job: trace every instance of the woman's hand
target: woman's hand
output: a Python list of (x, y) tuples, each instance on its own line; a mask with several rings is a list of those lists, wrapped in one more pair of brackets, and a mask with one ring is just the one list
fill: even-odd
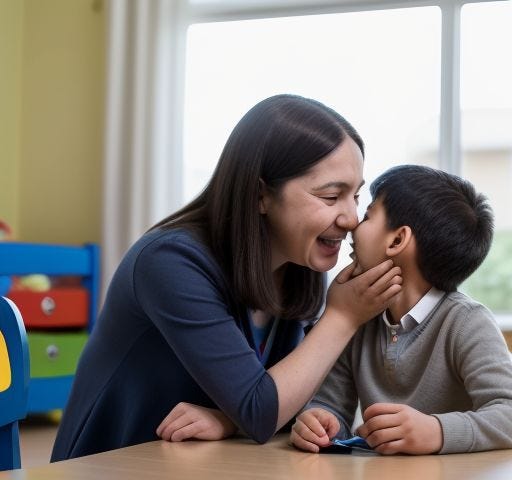
[(237, 428), (220, 410), (208, 408), (183, 402), (181, 402), (174, 407), (171, 411), (164, 419), (156, 430), (157, 435), (164, 440), (171, 441), (180, 441), (193, 438), (203, 440), (220, 440), (228, 437), (232, 435), (236, 432)]
[(364, 438), (373, 449), (382, 454), (394, 454), (398, 453), (413, 454), (430, 454), (439, 452), (443, 444), (443, 435), (440, 423), (436, 417), (424, 414), (413, 408), (406, 405), (385, 403), (376, 403), (367, 408), (363, 414), (364, 424), (357, 429), (357, 434)]
[(357, 326), (369, 320), (386, 309), (394, 298), (401, 290), (402, 277), (400, 268), (393, 266), (392, 260), (388, 260), (353, 278), (351, 277), (355, 267), (354, 262), (341, 271), (333, 281), (328, 289), (326, 311), (333, 310), (341, 316)]

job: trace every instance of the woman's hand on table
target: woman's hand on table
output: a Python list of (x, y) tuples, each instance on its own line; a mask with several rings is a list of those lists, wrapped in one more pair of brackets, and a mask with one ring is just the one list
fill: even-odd
[(234, 434), (237, 430), (236, 425), (219, 410), (204, 407), (184, 402), (181, 402), (174, 407), (157, 428), (156, 432), (158, 436), (164, 440), (174, 442), (189, 439), (212, 440), (220, 440), (228, 437)]

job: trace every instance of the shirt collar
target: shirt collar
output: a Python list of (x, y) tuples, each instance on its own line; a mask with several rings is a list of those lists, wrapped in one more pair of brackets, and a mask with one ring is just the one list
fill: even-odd
[[(399, 323), (405, 331), (410, 331), (422, 322), (433, 310), (445, 294), (446, 293), (433, 287), (403, 316), (402, 316)], [(385, 311), (382, 316), (386, 325), (391, 328), (397, 326), (391, 324), (388, 319), (387, 312)]]

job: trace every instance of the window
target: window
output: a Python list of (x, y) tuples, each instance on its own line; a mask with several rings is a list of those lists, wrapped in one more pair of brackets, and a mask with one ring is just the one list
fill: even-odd
[(502, 323), (512, 327), (512, 216), (510, 212), (512, 200), (512, 64), (509, 59), (512, 42), (512, 5), (509, 1), (464, 5), (461, 15), (461, 98), (462, 174), (475, 184), (477, 188), (488, 196), (495, 214), (495, 237), (491, 251), (482, 266), (462, 287), (466, 292), (492, 309), (499, 317)]
[[(365, 177), (367, 182), (392, 165), (403, 163), (425, 164), (445, 168), (468, 178), (490, 198), (496, 215), (496, 239), (489, 257), (479, 271), (463, 285), (463, 289), (495, 311), (503, 325), (512, 330), (512, 218), (507, 210), (512, 203), (512, 71), (508, 50), (512, 42), (512, 6), (510, 2), (484, 0), (466, 4), (458, 0), (428, 1), (403, 0), (375, 2), (371, 0), (277, 1), (255, 0), (225, 2), (218, 0), (189, 0), (186, 21), (189, 25), (187, 36), (183, 151), (184, 201), (189, 201), (204, 187), (212, 172), (228, 135), (243, 113), (260, 100), (274, 94), (288, 92), (316, 98), (339, 111), (359, 130), (367, 146)], [(348, 263), (347, 251), (343, 250), (338, 267)], [(362, 191), (361, 209), (365, 208), (370, 196)], [(459, 38), (461, 47), (461, 69), (458, 54)]]
[(192, 25), (188, 30), (185, 103), (185, 196), (187, 201), (198, 193), (210, 176), (229, 133), (246, 110), (263, 98), (279, 93), (294, 93), (318, 99), (340, 112), (359, 130), (367, 145), (366, 177), (370, 179), (391, 165), (407, 162), (435, 162), (437, 157), (439, 105), (440, 47), (440, 10), (434, 7), (395, 10), (199, 24)]
[[(367, 146), (365, 176), (369, 181), (390, 166), (402, 163), (436, 163), (438, 143), (440, 53), (440, 10), (435, 7), (405, 9), (199, 24), (193, 25), (188, 30), (185, 105), (185, 139), (184, 146), (185, 200), (190, 200), (202, 189), (211, 175), (229, 133), (246, 110), (263, 98), (279, 93), (295, 93), (323, 101), (346, 117), (361, 134)], [(350, 249), (345, 242), (339, 265), (348, 264)], [(369, 202), (369, 195), (362, 191), (361, 206), (363, 210)]]

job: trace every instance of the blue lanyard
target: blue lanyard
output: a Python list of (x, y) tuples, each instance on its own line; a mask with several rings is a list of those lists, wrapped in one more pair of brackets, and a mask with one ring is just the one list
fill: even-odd
[[(255, 326), (252, 320), (252, 317), (249, 312), (249, 322), (253, 341), (258, 358), (263, 365), (265, 365), (268, 359), (277, 330), (279, 319), (275, 318), (272, 321), (264, 327), (259, 327)], [(270, 323), (272, 324), (269, 332)]]

